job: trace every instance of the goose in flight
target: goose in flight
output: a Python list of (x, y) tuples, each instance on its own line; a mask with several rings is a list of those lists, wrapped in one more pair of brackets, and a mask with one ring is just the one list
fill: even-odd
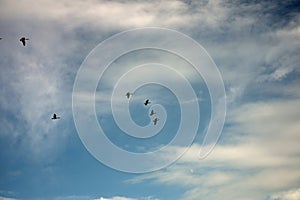
[(157, 114), (153, 111), (155, 110), (151, 110), (150, 115), (151, 116), (155, 114)]
[(26, 40), (29, 40), (29, 38), (21, 37), (23, 38), (20, 38), (21, 43), (22, 41), (23, 46), (26, 46)]
[(157, 118), (156, 117), (153, 121), (154, 125), (156, 125), (159, 119)]
[(133, 93), (127, 92), (126, 95), (127, 98), (129, 99), (132, 94)]
[(58, 117), (54, 112), (52, 119), (53, 120), (60, 119), (60, 117)]
[(146, 101), (145, 99), (144, 105), (146, 106), (151, 103), (148, 98)]

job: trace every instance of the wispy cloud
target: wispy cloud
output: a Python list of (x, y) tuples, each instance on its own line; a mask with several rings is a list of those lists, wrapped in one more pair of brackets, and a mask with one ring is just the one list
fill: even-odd
[[(90, 0), (85, 2), (79, 1), (75, 1), (71, 3), (64, 1), (57, 2), (45, 1), (43, 3), (35, 4), (27, 9), (23, 9), (29, 3), (26, 1), (21, 1), (16, 5), (9, 1), (2, 2), (2, 5), (7, 8), (1, 12), (4, 17), (11, 17), (11, 13), (19, 13), (14, 17), (21, 16), (25, 17), (32, 16), (39, 16), (41, 20), (51, 20), (58, 21), (67, 25), (66, 29), (75, 29), (89, 23), (91, 29), (102, 27), (102, 29), (129, 28), (145, 26), (158, 26), (170, 27), (187, 26), (187, 21), (191, 23), (196, 23), (200, 22), (206, 25), (217, 27), (220, 22), (224, 19), (228, 12), (226, 8), (222, 5), (221, 1), (193, 1), (191, 5), (179, 0), (173, 1), (154, 1), (150, 2), (144, 1), (100, 1)], [(46, 10), (42, 9), (46, 7), (51, 9)], [(74, 20), (69, 21), (70, 17)]]
[[(5, 28), (5, 34), (10, 34), (9, 42), (12, 42), (13, 37), (18, 38), (20, 33), (28, 35), (31, 39), (26, 49), (21, 49), (16, 38), (13, 46), (6, 44), (7, 48), (3, 55), (9, 58), (5, 66), (13, 66), (13, 72), (10, 67), (5, 67), (1, 80), (6, 83), (10, 82), (5, 89), (1, 104), (5, 108), (10, 110), (13, 115), (25, 121), (29, 135), (28, 140), (33, 149), (41, 143), (44, 136), (50, 137), (54, 134), (47, 134), (53, 126), (45, 120), (54, 112), (58, 112), (64, 116), (71, 117), (70, 97), (74, 75), (80, 64), (89, 50), (108, 33), (133, 27), (148, 26), (158, 26), (178, 28), (183, 30), (190, 24), (202, 24), (203, 30), (211, 30), (215, 28), (219, 28), (221, 24), (228, 24), (234, 27), (241, 26), (249, 26), (252, 21), (237, 15), (239, 19), (249, 20), (249, 24), (239, 20), (234, 21), (240, 24), (224, 23), (235, 9), (219, 1), (192, 1), (188, 3), (181, 1), (148, 2), (102, 1), (98, 2), (92, 0), (86, 2), (76, 1), (71, 4), (67, 2), (55, 2), (47, 1), (37, 4), (33, 3), (30, 8), (22, 9), (31, 2), (21, 1), (16, 4), (10, 1), (2, 1), (1, 22)], [(231, 73), (232, 67), (223, 68), (225, 80), (230, 79), (231, 88), (242, 94), (249, 83), (257, 74), (243, 73), (244, 67), (235, 69), (236, 73)], [(238, 49), (229, 53), (234, 54), (241, 60), (249, 56), (249, 51), (245, 51), (246, 48), (251, 51), (251, 55), (255, 55), (256, 49), (261, 46), (251, 45), (252, 40), (241, 44), (240, 42), (226, 44), (226, 49)], [(212, 53), (221, 56), (213, 56), (218, 59), (227, 60), (228, 56), (223, 49), (212, 49)], [(13, 125), (6, 121), (7, 131), (17, 133), (18, 131), (10, 130)], [(253, 60), (257, 59), (250, 58), (243, 62), (250, 66)], [(237, 95), (236, 91), (232, 96), (232, 103)], [(189, 76), (190, 70), (182, 73)], [(288, 71), (279, 77), (285, 77)], [(91, 25), (82, 31), (87, 24)], [(91, 36), (89, 41), (85, 35)], [(15, 24), (16, 29), (9, 25)], [(13, 58), (11, 52), (16, 52)], [(32, 23), (33, 18), (38, 20)], [(21, 23), (17, 18), (22, 18)], [(202, 34), (203, 38), (209, 37)], [(239, 72), (240, 78), (236, 79)], [(102, 36), (97, 34), (101, 31)], [(12, 84), (10, 79), (15, 80)], [(85, 14), (81, 14), (83, 9)], [(21, 24), (31, 24), (26, 26)], [(33, 31), (38, 27), (38, 31)], [(234, 63), (234, 68), (238, 65)], [(44, 7), (50, 8), (45, 10)], [(18, 136), (23, 135), (21, 132)], [(286, 35), (282, 33), (278, 35)], [(240, 81), (238, 85), (235, 84)]]
[(135, 198), (131, 198), (118, 196), (114, 196), (116, 197), (107, 198), (101, 197), (98, 199), (94, 199), (97, 200), (137, 200)]
[(273, 195), (269, 198), (267, 199), (270, 200), (296, 200), (300, 198), (300, 189), (291, 189), (293, 190), (284, 191), (277, 194)]
[[(242, 106), (231, 113), (228, 120), (231, 126), (225, 129), (222, 140), (222, 144), (217, 145), (211, 154), (206, 159), (202, 160), (198, 159), (200, 148), (197, 144), (193, 145), (181, 159), (174, 165), (165, 170), (150, 174), (142, 175), (128, 181), (131, 183), (138, 183), (145, 180), (148, 180), (160, 185), (170, 185), (168, 186), (180, 185), (181, 187), (188, 188), (182, 199), (222, 199), (226, 196), (235, 199), (257, 199), (266, 198), (266, 195), (277, 191), (295, 187), (300, 178), (300, 173), (298, 169), (300, 161), (297, 156), (300, 152), (297, 141), (300, 139), (298, 134), (299, 126), (297, 121), (299, 113), (295, 108), (300, 103), (299, 99), (285, 104), (282, 102), (273, 102), (255, 103)], [(285, 145), (281, 143), (288, 144), (289, 148)]]
[[(163, 26), (168, 27), (185, 26), (187, 21), (201, 19), (197, 17), (192, 19), (188, 11), (191, 6), (181, 1), (151, 2), (99, 1), (91, 1), (86, 2), (76, 1), (71, 4), (67, 2), (54, 3), (49, 0), (38, 4), (25, 1), (21, 1), (16, 4), (10, 1), (1, 1), (1, 18), (0, 22), (3, 29), (5, 49), (1, 49), (3, 58), (2, 63), (1, 84), (6, 86), (1, 88), (3, 94), (0, 100), (2, 109), (7, 110), (6, 114), (16, 117), (14, 122), (3, 119), (2, 134), (12, 135), (24, 138), (24, 147), (29, 147), (34, 154), (38, 157), (47, 151), (51, 154), (51, 149), (57, 141), (61, 141), (68, 134), (68, 130), (58, 130), (65, 132), (57, 137), (53, 132), (58, 132), (57, 125), (48, 121), (51, 115), (55, 112), (61, 115), (63, 119), (71, 119), (71, 103), (70, 98), (72, 90), (72, 85), (76, 71), (91, 48), (116, 30), (145, 26)], [(27, 48), (21, 47), (18, 40), (24, 34), (30, 38)], [(221, 6), (216, 7), (219, 3), (209, 3), (209, 8), (216, 13), (221, 13)], [(46, 136), (49, 139), (46, 146), (43, 140)], [(36, 146), (41, 146), (44, 150), (37, 150)], [(206, 20), (211, 20), (207, 15)], [(48, 142), (51, 137), (53, 142)], [(193, 15), (199, 15), (195, 11)], [(28, 4), (33, 5), (28, 8)], [(83, 9), (85, 14), (82, 14)]]
[[(56, 2), (48, 0), (41, 2), (21, 0), (17, 2), (5, 0), (0, 3), (0, 18), (1, 34), (0, 59), (1, 72), (0, 77), (0, 99), (1, 119), (0, 136), (4, 138), (13, 138), (11, 146), (29, 156), (48, 160), (60, 148), (69, 134), (68, 127), (72, 126), (71, 105), (72, 86), (76, 72), (84, 58), (95, 45), (117, 32), (131, 28), (147, 26), (158, 26), (177, 29), (193, 37), (206, 48), (220, 69), (227, 89), (228, 109), (227, 123), (219, 144), (208, 158), (202, 161), (196, 160), (201, 146), (196, 144), (174, 165), (166, 170), (140, 176), (129, 181), (133, 183), (149, 180), (161, 186), (179, 186), (187, 190), (182, 199), (243, 199), (266, 198), (288, 200), (299, 199), (299, 138), (299, 79), (299, 50), (300, 25), (299, 8), (294, 1), (285, 1), (278, 3), (271, 1), (256, 2), (208, 0), (198, 1), (99, 1), (94, 0), (82, 1), (62, 1)], [(17, 39), (23, 35), (30, 37), (27, 48), (23, 48)], [(52, 123), (50, 118), (54, 111), (62, 115), (62, 121)], [(177, 61), (166, 56), (157, 61), (170, 60), (169, 65), (178, 65)], [(109, 95), (105, 94), (96, 97), (103, 101), (109, 101)], [(135, 199), (115, 196), (107, 199)], [(182, 74), (191, 75), (193, 71), (185, 70)], [(75, 199), (75, 195), (65, 199)], [(67, 122), (67, 127), (61, 124)]]
[(63, 196), (55, 197), (54, 200), (90, 200), (94, 198), (90, 196), (83, 196), (75, 195), (72, 195), (68, 196)]
[(151, 196), (143, 197), (137, 198), (139, 199), (135, 198), (132, 198), (120, 196), (113, 196), (115, 197), (107, 198), (101, 197), (97, 199), (94, 200), (139, 200), (137, 199), (142, 200), (160, 200)]
[(18, 200), (14, 198), (3, 197), (0, 197), (0, 200)]

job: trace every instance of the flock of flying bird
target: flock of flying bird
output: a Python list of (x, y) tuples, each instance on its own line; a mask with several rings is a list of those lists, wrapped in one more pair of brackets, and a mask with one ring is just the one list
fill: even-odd
[[(149, 99), (147, 99), (144, 101), (144, 105), (146, 106), (151, 103)], [(126, 96), (128, 99), (132, 96), (132, 93), (128, 92), (127, 91)], [(159, 119), (160, 118), (154, 118), (153, 123), (155, 125), (156, 125)], [(150, 114), (148, 115), (152, 116), (156, 114), (154, 110), (151, 110)]]
[[(30, 39), (28, 38), (27, 38), (23, 36), (24, 37), (22, 37), (18, 40), (24, 45), (22, 46), (26, 46), (26, 41)], [(54, 113), (51, 119), (54, 120), (60, 119), (61, 118)], [(144, 103), (145, 107), (146, 106), (151, 103), (149, 99), (146, 99)], [(127, 91), (126, 96), (129, 99), (132, 95), (132, 93), (128, 92)], [(156, 117), (153, 121), (154, 125), (156, 125), (159, 119), (157, 118)], [(150, 114), (148, 115), (152, 116), (156, 114), (154, 111), (155, 110), (151, 110)], [(0, 37), (0, 40), (4, 39)]]
[[(51, 119), (54, 120), (60, 119), (61, 118), (54, 113)], [(151, 103), (149, 99), (147, 99), (144, 101), (144, 105), (146, 106), (150, 104)], [(155, 125), (156, 125), (159, 119), (160, 118), (155, 117), (157, 118), (154, 118), (153, 123)], [(128, 99), (132, 96), (132, 93), (128, 92), (127, 91), (126, 96)], [(152, 116), (156, 114), (157, 113), (153, 110), (152, 109), (149, 115)]]

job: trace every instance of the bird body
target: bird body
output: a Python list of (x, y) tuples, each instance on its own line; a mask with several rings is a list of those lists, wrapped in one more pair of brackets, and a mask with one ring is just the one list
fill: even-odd
[(159, 119), (157, 118), (156, 117), (153, 121), (154, 125), (156, 125)]
[(127, 98), (129, 99), (132, 94), (133, 93), (127, 92), (126, 95)]
[(146, 106), (151, 103), (148, 98), (146, 101), (145, 99), (144, 105)]
[(155, 110), (151, 110), (150, 115), (151, 116), (155, 114), (157, 114), (153, 111)]
[(52, 118), (50, 119), (54, 120), (59, 119), (61, 118), (59, 117), (54, 113)]
[(26, 46), (26, 40), (29, 40), (29, 38), (21, 37), (23, 38), (20, 38), (21, 43), (22, 41), (23, 46)]

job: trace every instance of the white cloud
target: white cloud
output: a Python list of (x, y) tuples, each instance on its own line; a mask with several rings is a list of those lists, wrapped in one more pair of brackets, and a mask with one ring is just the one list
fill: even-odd
[(268, 194), (288, 188), (296, 187), (300, 178), (300, 172), (298, 168), (300, 161), (298, 157), (300, 150), (298, 143), (300, 139), (299, 133), (300, 127), (298, 121), (300, 113), (296, 108), (299, 107), (300, 100), (287, 101), (273, 101), (247, 104), (235, 109), (228, 117), (228, 122), (233, 125), (230, 127), (226, 128), (221, 139), (221, 144), (217, 145), (210, 155), (203, 160), (198, 160), (199, 156), (200, 146), (196, 144), (191, 147), (177, 163), (167, 169), (155, 173), (142, 175), (128, 181), (131, 183), (138, 183), (145, 180), (148, 180), (160, 185), (167, 185), (171, 186), (178, 185), (184, 188), (187, 188), (187, 192), (183, 195), (182, 199), (213, 199), (215, 200), (227, 198), (234, 199), (258, 199), (265, 198)]
[(142, 200), (160, 200), (156, 198), (151, 196), (143, 197), (137, 198), (139, 199), (126, 197), (118, 196), (114, 196), (116, 197), (107, 198), (101, 197), (98, 199), (94, 199), (97, 200), (139, 200), (137, 199)]
[(119, 196), (114, 196), (116, 197), (107, 198), (101, 197), (98, 199), (94, 199), (97, 200), (138, 200), (134, 198), (123, 197)]
[[(145, 1), (102, 1), (91, 0), (87, 1), (74, 1), (70, 3), (67, 1), (54, 2), (50, 1), (44, 1), (40, 3), (31, 3), (31, 7), (26, 6), (31, 2), (25, 1), (19, 1), (17, 5), (10, 1), (3, 1), (1, 13), (3, 17), (16, 18), (19, 16), (26, 17), (31, 16), (31, 18), (38, 16), (38, 19), (43, 20), (52, 20), (66, 24), (66, 29), (70, 30), (88, 24), (92, 28), (112, 29), (119, 28), (128, 28), (148, 26), (179, 27), (186, 27), (190, 24), (201, 24), (207, 26), (217, 27), (223, 20), (227, 14), (228, 10), (225, 6), (222, 5), (222, 1), (208, 1), (208, 3), (193, 1), (195, 5), (189, 5), (180, 0), (172, 1), (153, 1), (149, 2)], [(197, 9), (192, 9), (191, 6), (195, 8), (197, 7)], [(13, 12), (15, 16), (11, 16)], [(46, 6), (47, 10), (44, 9)]]
[(14, 198), (2, 197), (0, 196), (0, 200), (18, 200)]
[[(68, 196), (56, 197), (55, 200), (74, 200), (92, 200), (90, 199), (97, 200), (159, 200), (151, 196), (137, 198), (133, 198), (122, 196), (105, 197), (96, 198), (96, 199), (90, 196), (82, 196), (70, 195), (72, 196)], [(4, 200), (6, 200), (5, 198)], [(8, 200), (10, 200), (9, 198)]]
[(274, 72), (267, 76), (266, 77), (265, 79), (267, 80), (274, 81), (279, 81), (283, 79), (289, 74), (292, 72), (293, 72), (293, 68), (289, 67), (280, 67), (282, 68), (277, 68)]
[(294, 190), (290, 190), (279, 193), (275, 195), (273, 195), (268, 199), (271, 200), (299, 200), (300, 198), (300, 189), (292, 189)]
[(90, 200), (93, 198), (89, 196), (83, 196), (71, 195), (69, 196), (65, 196), (55, 197), (54, 200)]
[(135, 199), (126, 197), (116, 196), (115, 197), (107, 198), (101, 197), (98, 199), (94, 199), (97, 200), (137, 200)]

